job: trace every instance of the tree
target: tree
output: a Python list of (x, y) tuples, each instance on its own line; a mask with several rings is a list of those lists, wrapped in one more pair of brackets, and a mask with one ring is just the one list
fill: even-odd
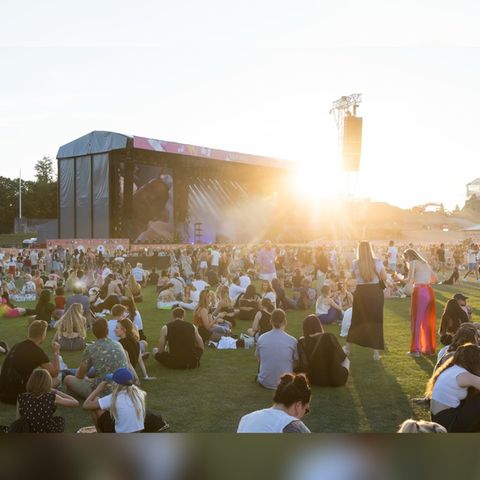
[(16, 180), (5, 177), (0, 177), (0, 210), (2, 211), (2, 215), (0, 215), (0, 233), (8, 233), (13, 232), (14, 220), (18, 212), (18, 179)]
[(53, 161), (49, 156), (44, 156), (42, 159), (37, 161), (34, 168), (36, 173), (35, 175), (37, 182), (41, 183), (45, 183), (49, 184), (54, 182), (55, 180), (53, 165)]

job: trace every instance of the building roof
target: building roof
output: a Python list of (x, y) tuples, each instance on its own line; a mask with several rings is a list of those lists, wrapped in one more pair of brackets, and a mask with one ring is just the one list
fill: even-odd
[(295, 162), (288, 161), (269, 157), (246, 154), (198, 146), (136, 136), (131, 136), (113, 132), (101, 131), (94, 131), (60, 147), (57, 155), (57, 159), (68, 158), (87, 155), (106, 153), (115, 150), (127, 148), (128, 139), (132, 139), (133, 148), (137, 149), (168, 153), (186, 156), (208, 158), (214, 160), (277, 168), (282, 168), (286, 169), (295, 167)]
[(479, 185), (480, 183), (480, 177), (472, 181), (467, 184), (467, 186), (472, 185)]

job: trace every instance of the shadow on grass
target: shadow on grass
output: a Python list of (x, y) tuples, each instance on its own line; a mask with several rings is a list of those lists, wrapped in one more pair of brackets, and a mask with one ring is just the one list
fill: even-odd
[(436, 358), (434, 357), (413, 357), (413, 360), (414, 358), (416, 364), (430, 376), (433, 372), (434, 367), (436, 363)]
[[(387, 372), (383, 366), (382, 361), (376, 362), (372, 359), (370, 364), (366, 362), (357, 366), (353, 361), (352, 374), (353, 384), (365, 418), (368, 423), (367, 430), (376, 432), (381, 431), (386, 431), (395, 432), (397, 426), (407, 418), (411, 418), (414, 414), (410, 400), (407, 394), (405, 393), (395, 377)], [(389, 408), (385, 408), (387, 404)]]

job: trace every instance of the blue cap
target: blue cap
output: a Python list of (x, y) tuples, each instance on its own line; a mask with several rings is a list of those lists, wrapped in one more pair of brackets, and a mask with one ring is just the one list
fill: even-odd
[[(120, 385), (126, 386), (133, 385), (134, 381), (134, 377), (132, 373), (126, 368), (119, 368), (112, 374), (108, 374), (105, 378), (113, 380), (116, 383)], [(110, 377), (111, 375), (111, 378), (107, 378)]]

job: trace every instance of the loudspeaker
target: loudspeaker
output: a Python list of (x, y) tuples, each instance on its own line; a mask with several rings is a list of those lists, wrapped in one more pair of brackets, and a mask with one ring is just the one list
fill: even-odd
[(358, 171), (360, 167), (361, 148), (362, 140), (362, 123), (363, 121), (361, 117), (349, 116), (344, 117), (343, 153), (342, 169), (346, 171)]

